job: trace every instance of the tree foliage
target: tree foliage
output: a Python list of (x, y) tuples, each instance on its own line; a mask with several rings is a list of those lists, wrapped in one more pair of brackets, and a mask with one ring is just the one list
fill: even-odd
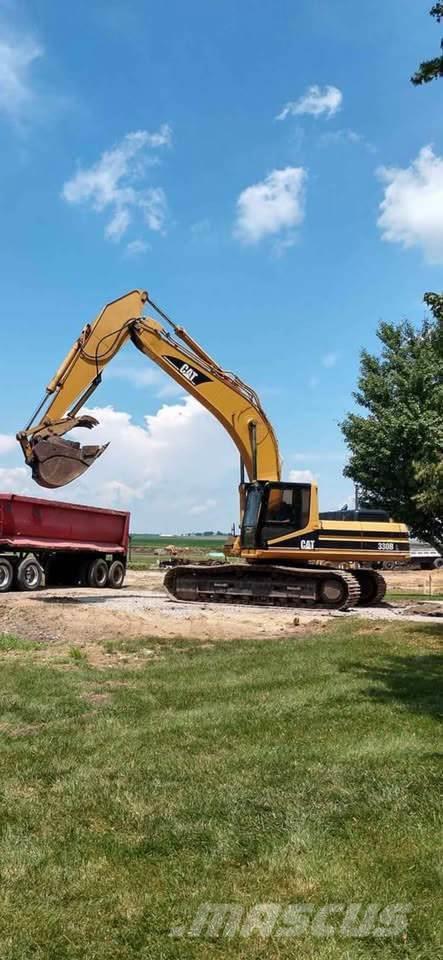
[(443, 295), (428, 292), (424, 299), (431, 312), (418, 329), (407, 322), (396, 324), (381, 322), (377, 333), (381, 343), (381, 356), (375, 356), (363, 350), (357, 391), (353, 394), (357, 404), (365, 409), (366, 415), (349, 413), (341, 425), (351, 456), (344, 473), (361, 487), (361, 499), (370, 505), (387, 509), (393, 518), (407, 523), (413, 534), (431, 542), (443, 553)]
[[(411, 78), (411, 82), (415, 85), (419, 85), (429, 82), (438, 77), (443, 76), (443, 54), (430, 60), (424, 61), (421, 63), (418, 69)], [(443, 19), (443, 2), (436, 2), (430, 11), (430, 15), (435, 18), (438, 23)], [(443, 40), (439, 46), (443, 51)]]

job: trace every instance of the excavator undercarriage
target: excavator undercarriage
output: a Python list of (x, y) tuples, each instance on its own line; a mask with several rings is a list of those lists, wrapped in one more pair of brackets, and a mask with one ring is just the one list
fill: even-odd
[(386, 590), (385, 580), (378, 572), (366, 569), (347, 571), (324, 567), (308, 566), (304, 568), (266, 564), (260, 565), (223, 564), (216, 567), (197, 565), (178, 565), (167, 572), (163, 584), (172, 598), (179, 601), (236, 603), (298, 607), (303, 606), (342, 611), (358, 605), (369, 606), (381, 602)]

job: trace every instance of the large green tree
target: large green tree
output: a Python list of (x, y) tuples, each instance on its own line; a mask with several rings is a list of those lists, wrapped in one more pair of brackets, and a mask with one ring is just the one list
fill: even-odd
[(360, 486), (361, 500), (370, 505), (387, 509), (393, 518), (407, 523), (413, 534), (427, 540), (443, 553), (443, 295), (428, 293), (423, 297), (431, 312), (417, 329), (407, 322), (396, 324), (382, 322), (377, 330), (382, 349), (379, 357), (363, 350), (355, 401), (366, 411), (365, 415), (353, 412), (348, 414), (341, 427), (350, 450), (350, 459), (344, 473)]
[[(411, 82), (415, 85), (419, 85), (430, 82), (435, 78), (443, 76), (443, 54), (430, 60), (425, 61), (421, 63), (418, 69), (411, 78)], [(438, 23), (443, 19), (443, 2), (436, 2), (430, 11), (430, 15), (435, 18)], [(440, 49), (443, 50), (443, 40), (440, 45)]]

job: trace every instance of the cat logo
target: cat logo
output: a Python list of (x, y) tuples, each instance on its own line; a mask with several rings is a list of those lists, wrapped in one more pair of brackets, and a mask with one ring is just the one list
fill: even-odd
[(315, 540), (313, 539), (301, 539), (300, 544), (301, 549), (304, 550), (314, 550), (315, 548)]
[(199, 386), (202, 384), (211, 382), (210, 378), (198, 370), (189, 365), (188, 363), (184, 362), (178, 357), (163, 355), (162, 359), (172, 366), (193, 386)]
[(198, 376), (198, 372), (192, 369), (188, 364), (185, 363), (181, 365), (180, 371), (190, 382), (194, 383)]

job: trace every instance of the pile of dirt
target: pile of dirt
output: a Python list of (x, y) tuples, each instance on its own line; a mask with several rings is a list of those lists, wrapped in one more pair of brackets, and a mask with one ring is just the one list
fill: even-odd
[(441, 602), (423, 601), (416, 601), (398, 600), (396, 602), (396, 606), (401, 614), (408, 617), (412, 616), (443, 617), (443, 605)]

